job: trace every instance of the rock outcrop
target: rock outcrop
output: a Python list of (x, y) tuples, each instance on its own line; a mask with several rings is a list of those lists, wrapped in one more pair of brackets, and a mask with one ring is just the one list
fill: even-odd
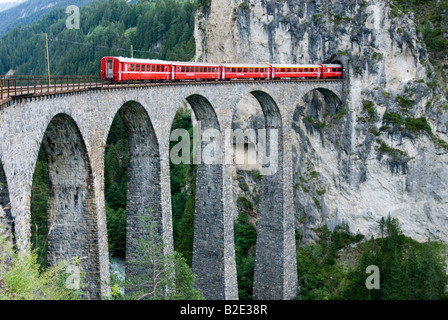
[[(340, 102), (339, 111), (336, 115), (328, 109), (335, 106), (319, 91), (310, 92), (296, 109), (293, 141), (296, 226), (306, 242), (316, 237), (313, 229), (325, 225), (331, 227), (346, 223), (352, 232), (359, 232), (368, 237), (378, 235), (378, 220), (389, 215), (399, 219), (403, 233), (420, 241), (431, 239), (448, 243), (448, 103), (444, 85), (435, 75), (425, 47), (418, 34), (412, 13), (404, 14), (389, 1), (341, 0), (314, 0), (306, 1), (284, 0), (212, 0), (210, 8), (197, 14), (195, 35), (197, 46), (196, 60), (214, 62), (287, 63), (306, 63), (339, 62), (344, 64), (346, 83), (346, 95)], [(261, 108), (255, 103), (243, 102), (240, 109), (249, 114), (261, 114)], [(239, 127), (243, 127), (241, 116), (237, 119)]]

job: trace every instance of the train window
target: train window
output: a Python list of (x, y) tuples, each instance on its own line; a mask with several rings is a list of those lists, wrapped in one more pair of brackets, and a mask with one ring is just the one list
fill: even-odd
[(140, 71), (140, 64), (137, 64), (136, 67), (136, 71)]
[(134, 64), (131, 64), (131, 66), (130, 71), (134, 71)]

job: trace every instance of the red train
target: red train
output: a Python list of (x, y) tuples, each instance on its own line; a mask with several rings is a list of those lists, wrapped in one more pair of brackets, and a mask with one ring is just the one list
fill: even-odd
[(303, 65), (261, 64), (221, 64), (186, 62), (175, 62), (159, 60), (128, 58), (118, 57), (104, 57), (101, 61), (101, 78), (106, 81), (116, 82), (135, 81), (135, 80), (164, 81), (205, 80), (259, 79), (268, 80), (291, 78), (316, 79), (341, 79), (343, 76), (343, 66), (339, 64)]

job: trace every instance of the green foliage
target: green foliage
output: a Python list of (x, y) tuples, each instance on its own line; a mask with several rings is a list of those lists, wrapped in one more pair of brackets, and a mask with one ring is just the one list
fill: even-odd
[[(9, 257), (10, 262), (6, 262), (5, 255), (0, 258), (0, 300), (76, 300), (82, 298), (82, 291), (73, 289), (67, 289), (66, 282), (70, 274), (66, 273), (67, 261), (63, 261), (42, 271), (36, 252), (16, 253), (10, 245), (1, 243), (2, 248), (0, 251), (4, 250)], [(70, 265), (77, 266), (80, 262), (76, 258)]]
[(6, 33), (0, 40), (0, 74), (5, 74), (11, 69), (15, 70), (15, 74), (36, 75), (43, 75), (45, 71), (44, 46), (43, 32), (48, 33), (49, 40), (50, 69), (53, 75), (99, 75), (99, 61), (104, 56), (129, 56), (131, 44), (134, 48), (134, 58), (145, 58), (188, 61), (193, 58), (195, 51), (195, 44), (193, 35), (194, 27), (194, 13), (196, 9), (196, 2), (192, 1), (160, 0), (154, 1), (142, 0), (134, 4), (129, 4), (124, 0), (97, 0), (80, 8), (81, 21), (79, 30), (65, 28), (65, 22), (67, 15), (64, 8), (58, 8), (51, 11), (41, 19), (28, 26), (20, 26)]
[[(390, 217), (381, 219), (379, 226), (381, 237), (377, 239), (364, 240), (362, 235), (352, 235), (346, 225), (338, 226), (332, 233), (326, 226), (317, 230), (319, 238), (317, 243), (304, 246), (297, 250), (297, 260), (300, 290), (298, 299), (322, 300), (331, 299), (341, 300), (390, 299), (396, 300), (417, 299), (446, 299), (445, 287), (448, 283), (448, 277), (445, 271), (446, 246), (435, 242), (420, 243), (405, 236), (401, 232), (398, 220)], [(380, 273), (380, 290), (370, 290), (366, 288), (366, 268), (372, 265), (378, 266)]]
[(387, 154), (391, 156), (392, 158), (393, 159), (399, 161), (399, 160), (403, 160), (408, 158), (407, 154), (403, 151), (388, 146), (384, 141), (380, 140), (380, 143), (379, 152), (383, 154)]
[[(187, 164), (174, 164), (170, 161), (170, 172), (173, 220), (174, 248), (178, 252), (184, 257), (188, 265), (192, 264), (194, 230), (194, 216), (196, 188), (196, 166)], [(190, 156), (192, 155), (193, 147), (193, 137), (192, 130), (191, 113), (190, 109), (184, 108), (179, 108), (174, 118), (171, 130), (179, 129), (181, 128), (189, 131), (190, 141)], [(170, 142), (170, 151), (173, 146), (178, 142)]]
[(344, 108), (343, 108), (337, 112), (334, 116), (335, 121), (336, 120), (339, 120), (343, 118), (347, 113), (347, 110)]
[(198, 7), (204, 11), (204, 12), (208, 12), (210, 10), (211, 2), (213, 0), (198, 0)]
[(383, 115), (383, 120), (387, 123), (393, 124), (396, 127), (400, 127), (403, 123), (403, 121), (401, 117), (398, 113), (392, 112), (385, 112), (384, 117)]
[(131, 266), (136, 270), (142, 270), (142, 272), (128, 275), (124, 283), (119, 285), (125, 288), (125, 296), (118, 297), (115, 291), (115, 298), (135, 300), (203, 300), (204, 298), (200, 292), (194, 288), (195, 276), (187, 264), (185, 259), (178, 252), (165, 253), (166, 242), (159, 233), (153, 216), (151, 213), (146, 216), (141, 218), (140, 224), (143, 229), (147, 231), (145, 236), (135, 240), (137, 251), (129, 256)]
[(126, 248), (126, 213), (127, 191), (127, 177), (128, 155), (128, 139), (125, 126), (120, 116), (116, 115), (112, 123), (107, 140), (107, 147), (105, 153), (105, 162), (104, 170), (105, 188), (106, 214), (108, 238), (109, 249), (110, 255), (114, 255), (125, 256)]
[(319, 237), (317, 243), (304, 246), (297, 250), (298, 283), (301, 288), (297, 298), (304, 300), (322, 300), (337, 299), (342, 295), (346, 278), (345, 266), (336, 262), (339, 255), (339, 250), (362, 240), (362, 236), (358, 235), (354, 236), (349, 233), (347, 225), (342, 225), (332, 232), (325, 226), (316, 230)]
[(117, 255), (124, 256), (126, 251), (126, 210), (122, 208), (115, 210), (111, 208), (107, 204), (106, 209), (107, 229), (108, 235), (108, 239), (109, 251), (112, 255), (116, 254)]
[(250, 250), (254, 248), (256, 244), (256, 240), (257, 236), (256, 231), (253, 225), (249, 223), (247, 214), (240, 213), (234, 224), (235, 250), (236, 257), (237, 271), (238, 285), (239, 299), (244, 300), (252, 300), (252, 295), (254, 274), (255, 252), (250, 253)]
[(404, 108), (412, 108), (415, 103), (415, 101), (404, 97), (399, 95), (396, 98), (397, 101), (400, 106)]
[[(445, 271), (446, 266), (444, 259), (446, 252), (445, 246), (434, 242), (419, 243), (403, 235), (399, 227), (398, 220), (389, 217), (381, 219), (380, 226), (383, 237), (375, 240), (370, 240), (365, 243), (362, 256), (355, 268), (348, 273), (348, 279), (347, 288), (344, 294), (344, 298), (351, 299), (380, 299), (384, 300), (429, 299), (446, 299), (445, 287), (448, 282), (448, 278)], [(380, 270), (380, 290), (368, 290), (365, 286), (366, 275), (365, 271), (368, 265), (377, 265)]]
[(363, 105), (363, 109), (368, 112), (369, 118), (369, 122), (374, 122), (376, 113), (375, 107), (373, 102), (369, 100), (363, 100), (362, 105)]
[(327, 125), (323, 122), (321, 122), (311, 117), (307, 116), (306, 116), (302, 119), (306, 122), (311, 124), (317, 128), (321, 129), (325, 127)]
[(422, 131), (426, 132), (430, 134), (432, 133), (431, 128), (427, 121), (428, 120), (424, 117), (419, 117), (421, 118), (407, 118), (405, 121), (405, 128), (409, 131), (414, 133), (418, 133)]
[(240, 203), (243, 208), (251, 211), (253, 210), (253, 206), (251, 202), (246, 198), (241, 196), (239, 196), (237, 200), (237, 203)]
[(250, 8), (247, 2), (243, 1), (244, 2), (241, 2), (239, 6), (243, 11), (250, 12)]
[(446, 31), (446, 27), (445, 25), (446, 21), (441, 14), (445, 10), (448, 8), (448, 0), (393, 0), (394, 6), (404, 12), (411, 11), (415, 13), (417, 25), (417, 30), (423, 35), (423, 39), (427, 47), (431, 54), (435, 54), (442, 53), (448, 49), (448, 40), (445, 39), (443, 35)]
[(33, 179), (31, 195), (31, 243), (33, 250), (36, 250), (37, 259), (39, 264), (44, 268), (47, 264), (46, 256), (47, 254), (47, 188), (48, 170), (44, 152), (41, 146), (38, 155), (35, 171), (33, 175)]

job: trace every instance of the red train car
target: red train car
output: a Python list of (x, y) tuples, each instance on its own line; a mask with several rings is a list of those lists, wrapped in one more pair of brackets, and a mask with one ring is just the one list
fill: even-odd
[(127, 58), (119, 57), (104, 57), (101, 61), (101, 78), (106, 81), (114, 82), (131, 81), (174, 81), (197, 80), (224, 80), (247, 79), (291, 79), (295, 78), (310, 79), (343, 79), (343, 66), (340, 64), (305, 65), (265, 64), (217, 64), (193, 62), (172, 62), (159, 60)]
[(293, 78), (302, 78), (307, 79), (316, 78), (320, 78), (322, 73), (320, 65), (298, 65), (274, 64), (271, 65), (272, 69), (272, 79)]
[(172, 65), (173, 69), (172, 76), (172, 80), (178, 81), (183, 80), (221, 80), (221, 65), (219, 64), (202, 63), (188, 62), (173, 62)]
[(101, 61), (101, 78), (108, 81), (115, 82), (137, 80), (171, 80), (172, 76), (172, 65), (170, 62), (159, 60), (116, 57), (104, 57)]
[(237, 64), (222, 64), (222, 80), (243, 79), (270, 79), (271, 69), (270, 65)]
[(323, 79), (332, 78), (342, 79), (343, 77), (343, 66), (340, 64), (324, 64), (322, 65), (321, 66), (322, 70), (322, 74), (321, 78)]

